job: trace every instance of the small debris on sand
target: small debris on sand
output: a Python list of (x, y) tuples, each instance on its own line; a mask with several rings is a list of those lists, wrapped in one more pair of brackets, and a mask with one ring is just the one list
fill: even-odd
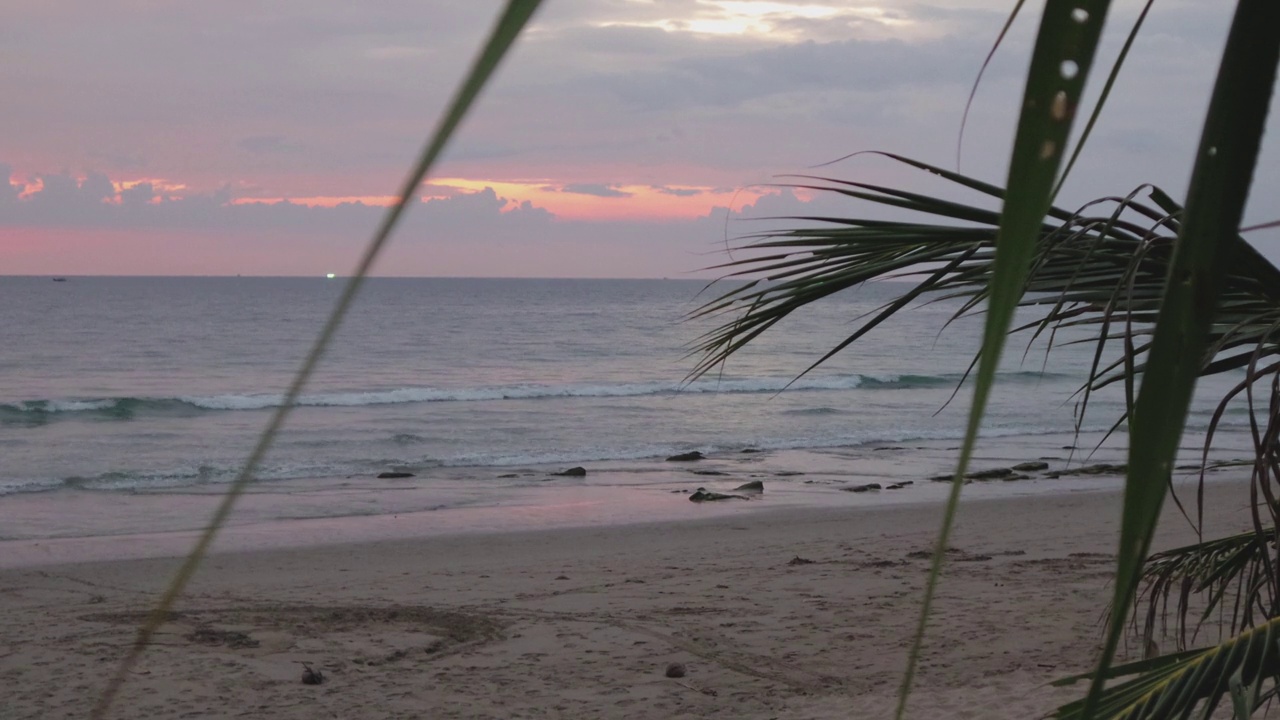
[(319, 685), (325, 683), (325, 677), (321, 671), (313, 669), (309, 663), (303, 662), (304, 670), (301, 677), (302, 683), (306, 685)]

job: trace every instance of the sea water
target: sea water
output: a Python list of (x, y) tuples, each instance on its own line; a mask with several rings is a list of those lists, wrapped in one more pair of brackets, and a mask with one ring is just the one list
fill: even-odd
[[(896, 283), (870, 284), (826, 299), (779, 324), (713, 372), (691, 379), (700, 334), (729, 319), (689, 319), (692, 312), (727, 288), (690, 280), (378, 279), (369, 280), (257, 474), (256, 487), (290, 497), (263, 517), (329, 517), (488, 502), (522, 485), (513, 481), (576, 465), (613, 471), (579, 481), (585, 487), (604, 486), (626, 471), (672, 472), (664, 457), (696, 449), (715, 459), (757, 449), (812, 465), (795, 452), (836, 452), (847, 467), (879, 448), (907, 446), (947, 450), (962, 438), (970, 390), (955, 391), (973, 359), (982, 317), (955, 318), (957, 301), (916, 304), (811, 371), (810, 365), (908, 286)], [(76, 278), (2, 277), (0, 289), (0, 539), (192, 528), (197, 513), (168, 520), (148, 508), (144, 495), (217, 493), (238, 472), (343, 288), (341, 278)], [(1078, 427), (1081, 388), (1093, 358), (1093, 347), (1061, 334), (1046, 355), (1047, 335), (1027, 349), (1027, 337), (1015, 336), (1006, 355), (984, 428), (986, 438), (1015, 438), (1031, 457), (1059, 449)], [(22, 524), (15, 498), (35, 493), (88, 498), (105, 516)], [(407, 485), (366, 485), (356, 502), (332, 493), (304, 502), (299, 493), (390, 470), (414, 473)], [(1087, 432), (1106, 431), (1124, 410), (1119, 386), (1095, 394), (1081, 426)], [(1205, 428), (1212, 405), (1199, 403), (1191, 426)], [(1242, 409), (1225, 419), (1228, 426), (1245, 422)]]

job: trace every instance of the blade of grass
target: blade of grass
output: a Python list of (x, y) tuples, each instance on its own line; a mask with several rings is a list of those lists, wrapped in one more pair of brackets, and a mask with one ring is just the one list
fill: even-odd
[(1147, 0), (1131, 29), (1115, 61), (1087, 122), (1061, 175), (1051, 194), (1051, 199), (1056, 198), (1084, 148), (1103, 109), (1130, 50), (1155, 0)]
[(105, 718), (124, 681), (194, 574), (271, 445), (357, 294), (365, 278), (424, 179), (503, 58), (542, 0), (511, 0), (491, 32), (486, 44), (424, 147), (401, 189), (397, 202), (391, 206), (373, 235), (329, 317), (295, 375), (282, 401), (264, 429), (244, 466), (225, 494), (204, 530), (167, 587), (90, 713), (93, 720)]
[(1188, 191), (1181, 231), (1172, 257), (1167, 284), (1131, 426), (1129, 462), (1112, 611), (1102, 657), (1084, 706), (1083, 717), (1090, 718), (1103, 690), (1104, 679), (1119, 643), (1131, 598), (1136, 591), (1178, 447), (1195, 384), (1202, 365), (1228, 254), (1217, 239), (1237, 232), (1254, 171), (1280, 55), (1280, 5), (1272, 0), (1239, 0), (1211, 99)]
[(1050, 197), (1077, 105), (1094, 56), (1109, 4), (1108, 0), (1047, 1), (1031, 61), (1011, 161), (992, 274), (980, 361), (964, 442), (948, 498), (900, 693), (895, 717), (902, 720), (921, 651), (923, 638), (963, 483), (963, 478), (973, 451), (1006, 336), (1024, 288), (1030, 263), (1043, 221), (1050, 208)]

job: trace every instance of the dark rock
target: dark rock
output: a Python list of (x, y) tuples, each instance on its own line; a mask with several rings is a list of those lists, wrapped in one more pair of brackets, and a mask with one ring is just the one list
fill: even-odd
[(1008, 468), (995, 468), (986, 470), (972, 472), (965, 475), (965, 479), (980, 480), (985, 480), (1001, 478), (1014, 474), (1012, 470)]
[(764, 488), (763, 481), (755, 480), (743, 484), (733, 489), (736, 491), (755, 492), (763, 492)]
[(500, 479), (518, 478), (520, 476), (515, 473), (508, 473), (510, 474), (505, 474), (497, 476)]
[(301, 677), (301, 683), (308, 685), (319, 685), (324, 683), (325, 677), (321, 671), (313, 669), (309, 664), (304, 662), (304, 670)]
[(684, 664), (680, 663), (670, 663), (665, 670), (665, 676), (669, 678), (682, 678), (687, 674), (687, 670)]
[(1056, 471), (1059, 476), (1080, 475), (1125, 474), (1128, 465), (1120, 464), (1107, 464), (1103, 463)]
[(894, 483), (886, 486), (885, 490), (892, 490), (901, 489), (905, 487), (903, 483)]
[(1091, 466), (1087, 466), (1080, 470), (1086, 474), (1125, 474), (1127, 471), (1127, 464), (1098, 464)]
[(1060, 449), (1069, 450), (1073, 450), (1078, 449), (1077, 446), (1073, 445), (1065, 445), (1060, 447), (1062, 448)]
[(560, 575), (555, 578), (555, 580), (567, 580), (571, 579), (568, 576), (564, 575)]
[(713, 501), (735, 499), (749, 500), (750, 498), (742, 495), (726, 494), (708, 491), (704, 488), (698, 488), (689, 498), (690, 501), (696, 502)]
[(670, 456), (666, 458), (667, 461), (678, 462), (696, 461), (704, 459), (706, 457), (699, 451), (691, 451)]
[(740, 451), (740, 453), (744, 454), (759, 453), (764, 451), (754, 448), (745, 448)]
[(559, 476), (582, 477), (586, 476), (587, 472), (585, 468), (578, 466), (553, 474)]
[(690, 470), (694, 474), (708, 476), (724, 476), (729, 473), (713, 470)]
[(872, 490), (879, 490), (883, 487), (877, 483), (870, 483), (868, 484), (858, 485), (842, 488), (839, 489), (848, 492), (853, 492), (857, 493), (866, 492)]
[(399, 479), (415, 477), (414, 473), (393, 471), (379, 473), (377, 476), (378, 479)]
[(999, 479), (1005, 482), (1019, 481), (1029, 479), (1031, 479), (1031, 476), (1020, 474), (1013, 474), (1006, 476), (1002, 477)]
[(1056, 479), (1061, 477), (1061, 472), (1055, 471), (1051, 471), (1053, 472), (1048, 472), (1043, 475), (1044, 478), (1052, 479)]
[(899, 446), (881, 446), (873, 449), (873, 451), (886, 451), (903, 450), (906, 448)]
[(914, 481), (906, 480), (904, 481), (900, 481), (898, 484), (905, 486), (912, 485), (914, 484)]
[(1049, 466), (1047, 462), (1037, 461), (1030, 462), (1025, 462), (1014, 465), (1012, 469), (1016, 471), (1028, 472), (1029, 471), (1039, 471), (1048, 469)]
[(805, 473), (798, 471), (778, 471), (773, 474), (779, 477), (787, 477), (804, 475)]
[(790, 566), (813, 564), (815, 561), (809, 559), (803, 558), (797, 555), (791, 560), (786, 563)]
[(950, 482), (954, 479), (954, 475), (950, 474), (939, 474), (941, 475), (936, 475), (929, 478), (932, 482)]

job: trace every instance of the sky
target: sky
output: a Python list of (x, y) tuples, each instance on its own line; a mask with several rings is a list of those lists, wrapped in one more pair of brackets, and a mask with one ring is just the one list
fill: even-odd
[[(778, 188), (788, 173), (816, 173), (919, 190), (936, 189), (927, 177), (876, 157), (861, 156), (816, 170), (812, 167), (861, 150), (886, 150), (954, 169), (965, 100), (1013, 0), (935, 0), (931, 3), (816, 0), (547, 0), (425, 186), (375, 274), (401, 276), (580, 277), (712, 277), (728, 240), (760, 227), (750, 219), (782, 214), (866, 211), (852, 201)], [(0, 257), (0, 275), (316, 275), (349, 270), (501, 7), (499, 1), (222, 0), (213, 4), (138, 0), (1, 1), (0, 90)], [(1059, 200), (1066, 208), (1152, 182), (1181, 197), (1233, 5), (1226, 0), (1162, 0), (1155, 5), (1088, 148)], [(1002, 184), (1037, 16), (1034, 7), (1018, 20), (978, 88), (961, 149), (960, 170)], [(1245, 225), (1280, 219), (1280, 123), (1273, 114)], [(1098, 63), (1108, 69), (1141, 4), (1116, 1)], [(1280, 262), (1280, 232), (1264, 231), (1248, 236), (1269, 257)]]

